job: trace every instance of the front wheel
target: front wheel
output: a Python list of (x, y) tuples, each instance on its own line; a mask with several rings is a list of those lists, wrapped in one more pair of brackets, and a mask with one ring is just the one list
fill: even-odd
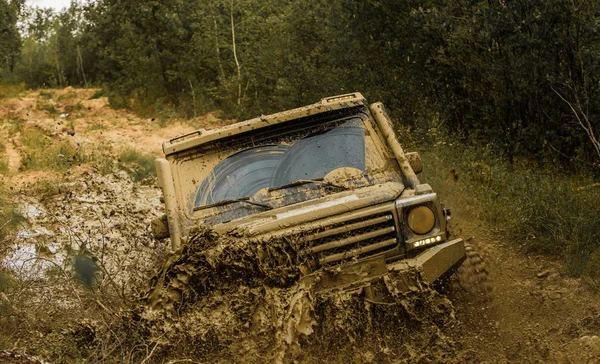
[(453, 300), (458, 299), (462, 301), (481, 302), (487, 302), (492, 300), (492, 287), (489, 278), (489, 273), (484, 258), (479, 252), (472, 240), (465, 242), (466, 257), (460, 265), (454, 272), (450, 272), (436, 284), (438, 290), (439, 290)]
[(483, 257), (471, 242), (465, 242), (466, 258), (458, 268), (456, 272), (451, 279), (451, 287), (452, 291), (462, 296), (478, 301), (486, 302), (491, 300), (492, 287), (489, 280), (489, 273), (485, 261)]

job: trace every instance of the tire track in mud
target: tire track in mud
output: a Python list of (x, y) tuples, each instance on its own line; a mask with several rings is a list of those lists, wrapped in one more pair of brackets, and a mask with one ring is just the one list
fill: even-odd
[(570, 277), (563, 273), (563, 264), (544, 256), (529, 254), (519, 249), (520, 243), (502, 238), (502, 231), (484, 223), (475, 210), (465, 206), (466, 196), (444, 193), (443, 196), (449, 196), (454, 213), (451, 229), (458, 235), (476, 237), (478, 247), (486, 260), (489, 273), (489, 284), (493, 291), (490, 301), (481, 301), (472, 296), (452, 297), (456, 309), (457, 323), (451, 334), (471, 355), (469, 361), (496, 363), (533, 363), (546, 362), (569, 363), (591, 363), (600, 362), (600, 302), (597, 291), (582, 279)]

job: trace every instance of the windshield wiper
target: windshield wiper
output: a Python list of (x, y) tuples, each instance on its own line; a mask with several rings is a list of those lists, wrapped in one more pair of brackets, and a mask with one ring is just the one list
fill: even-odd
[(193, 211), (197, 211), (209, 208), (231, 204), (231, 203), (242, 202), (256, 206), (261, 207), (267, 210), (272, 210), (273, 208), (272, 206), (252, 201), (250, 201), (250, 197), (243, 197), (243, 198), (223, 200), (211, 204), (200, 206), (198, 206), (193, 209)]
[(269, 188), (268, 191), (269, 192), (275, 191), (291, 187), (299, 186), (304, 184), (313, 183), (320, 184), (331, 187), (337, 188), (345, 191), (349, 189), (347, 187), (339, 185), (324, 181), (324, 178), (315, 178), (317, 179), (303, 180), (297, 180), (285, 185), (272, 188)]

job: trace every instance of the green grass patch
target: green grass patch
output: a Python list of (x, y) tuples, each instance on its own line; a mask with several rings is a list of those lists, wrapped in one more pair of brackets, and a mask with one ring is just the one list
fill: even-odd
[(77, 93), (73, 90), (70, 91), (63, 94), (58, 97), (57, 101), (67, 100), (68, 99), (73, 99), (77, 97)]
[(84, 164), (94, 160), (93, 154), (87, 152), (80, 147), (75, 147), (70, 143), (65, 141), (61, 142), (54, 140), (37, 130), (28, 130), (21, 133), (22, 137), (22, 142), (25, 147), (26, 156), (23, 160), (23, 166), (25, 170), (51, 170), (64, 171), (74, 166)]
[(2, 140), (0, 140), (0, 174), (6, 174), (8, 171), (8, 163), (6, 153), (6, 147)]
[(106, 91), (105, 93), (104, 89), (98, 89), (89, 99), (89, 100), (96, 99), (106, 96), (107, 96)]
[(30, 188), (31, 192), (36, 196), (42, 201), (54, 196), (60, 194), (61, 190), (61, 181), (57, 179), (51, 178), (42, 178), (33, 183)]
[(39, 96), (44, 99), (49, 100), (47, 99), (52, 99), (54, 96), (54, 92), (52, 91), (42, 90), (39, 92)]
[(37, 107), (38, 110), (45, 111), (52, 116), (57, 115), (58, 113), (58, 111), (55, 106), (49, 102), (38, 102)]
[(150, 177), (156, 176), (156, 171), (154, 163), (154, 157), (140, 152), (134, 149), (126, 149), (120, 153), (119, 160), (119, 168), (125, 170), (131, 177), (135, 181), (141, 181)]
[(8, 121), (9, 125), (8, 130), (9, 136), (11, 137), (18, 133), (22, 131), (23, 129), (22, 121), (18, 119), (9, 119)]
[(17, 211), (13, 202), (10, 197), (9, 191), (2, 185), (0, 188), (0, 253), (3, 253), (3, 251), (5, 240), (9, 233), (13, 232), (21, 223), (25, 221), (24, 217), (20, 215)]
[(25, 90), (25, 86), (24, 82), (19, 84), (13, 85), (0, 85), (0, 99), (5, 98), (14, 98), (20, 96), (20, 94), (24, 92)]
[(475, 205), (483, 218), (499, 233), (505, 235), (528, 251), (557, 256), (564, 259), (566, 272), (576, 276), (586, 275), (600, 282), (600, 188), (590, 175), (568, 175), (557, 167), (539, 167), (526, 161), (511, 164), (487, 147), (467, 147), (450, 143), (430, 143), (431, 148), (422, 150), (425, 169), (422, 180), (442, 189), (446, 195), (453, 194), (463, 196), (467, 201), (463, 205)]
[(106, 125), (98, 122), (94, 122), (96, 123), (88, 124), (87, 129), (88, 131), (103, 130), (107, 130), (108, 128)]

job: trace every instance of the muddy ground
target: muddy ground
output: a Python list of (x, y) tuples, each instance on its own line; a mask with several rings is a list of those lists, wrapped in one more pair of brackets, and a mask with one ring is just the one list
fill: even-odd
[[(169, 258), (167, 241), (154, 240), (149, 231), (150, 220), (163, 213), (159, 191), (152, 177), (137, 181), (119, 161), (120, 152), (129, 148), (158, 157), (163, 139), (202, 127), (212, 127), (227, 123), (212, 115), (185, 122), (144, 119), (123, 110), (111, 110), (105, 97), (93, 98), (97, 90), (70, 89), (25, 93), (18, 98), (0, 100), (0, 136), (5, 147), (0, 157), (7, 167), (0, 179), (24, 219), (2, 244), (0, 248), (0, 361), (25, 362), (44, 360), (51, 362), (276, 362), (531, 362), (600, 363), (600, 294), (582, 279), (565, 276), (560, 263), (547, 257), (525, 254), (519, 242), (504, 239), (501, 227), (486, 225), (468, 198), (448, 180), (434, 187), (453, 210), (452, 231), (473, 241), (486, 258), (493, 293), (490, 302), (447, 290), (437, 291), (423, 283), (420, 294), (393, 297), (387, 302), (367, 302), (358, 293), (313, 297), (306, 288), (275, 275), (287, 274), (285, 268), (273, 262), (267, 269), (252, 263), (256, 248), (242, 245), (236, 237), (215, 236), (209, 231), (200, 231), (182, 258), (173, 259), (165, 271), (166, 280), (150, 279), (161, 272)], [(53, 143), (66, 143), (97, 152), (95, 159), (63, 170), (24, 169), (28, 151), (22, 141), (26, 132), (41, 131)], [(98, 166), (108, 159), (110, 168)]]

